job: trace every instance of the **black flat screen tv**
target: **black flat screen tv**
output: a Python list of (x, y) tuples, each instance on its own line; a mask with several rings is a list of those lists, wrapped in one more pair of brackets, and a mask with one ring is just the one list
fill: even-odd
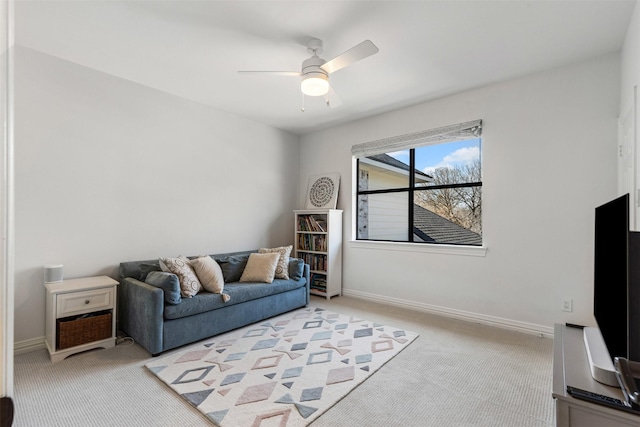
[(596, 208), (595, 213), (594, 287), (594, 316), (610, 357), (621, 357), (640, 362), (640, 233), (630, 230), (629, 194), (626, 194)]

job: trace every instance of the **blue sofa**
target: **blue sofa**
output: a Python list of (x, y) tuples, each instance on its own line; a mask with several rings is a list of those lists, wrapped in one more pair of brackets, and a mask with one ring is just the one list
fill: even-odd
[(246, 260), (253, 251), (245, 251), (211, 255), (220, 265), (225, 276), (224, 293), (230, 296), (229, 301), (224, 301), (220, 294), (215, 294), (203, 291), (191, 298), (182, 298), (178, 304), (170, 304), (165, 301), (164, 290), (144, 282), (146, 277), (152, 271), (160, 271), (159, 259), (152, 260), (123, 262), (119, 266), (118, 307), (118, 329), (132, 338), (154, 356), (171, 349), (195, 342), (308, 305), (310, 292), (310, 267), (300, 259), (290, 258), (289, 265), (290, 280), (276, 279), (271, 284), (238, 282), (237, 270), (243, 268), (242, 262)]

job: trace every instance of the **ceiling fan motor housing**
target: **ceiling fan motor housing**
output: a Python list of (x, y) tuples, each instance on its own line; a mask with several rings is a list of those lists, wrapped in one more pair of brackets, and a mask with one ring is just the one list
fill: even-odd
[(301, 73), (303, 77), (311, 73), (316, 74), (323, 74), (326, 78), (329, 74), (320, 67), (327, 61), (315, 55), (303, 61), (302, 66)]

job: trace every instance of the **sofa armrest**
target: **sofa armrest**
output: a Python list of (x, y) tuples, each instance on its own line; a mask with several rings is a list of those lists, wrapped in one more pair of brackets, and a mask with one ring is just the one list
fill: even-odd
[(128, 277), (120, 280), (118, 303), (119, 323), (118, 328), (128, 335), (153, 355), (157, 355), (163, 351), (164, 295), (163, 290), (132, 278)]
[(307, 290), (306, 295), (306, 305), (308, 306), (310, 302), (310, 267), (309, 265), (305, 263), (304, 266), (303, 272), (303, 276), (306, 280), (306, 284), (305, 285)]

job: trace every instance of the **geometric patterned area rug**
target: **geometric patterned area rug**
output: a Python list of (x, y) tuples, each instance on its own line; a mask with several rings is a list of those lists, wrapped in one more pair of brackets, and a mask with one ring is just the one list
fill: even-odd
[(416, 333), (318, 308), (307, 307), (211, 338), (185, 350), (146, 364), (147, 368), (168, 386), (200, 411), (216, 425), (223, 427), (306, 426), (336, 403), (417, 338)]

